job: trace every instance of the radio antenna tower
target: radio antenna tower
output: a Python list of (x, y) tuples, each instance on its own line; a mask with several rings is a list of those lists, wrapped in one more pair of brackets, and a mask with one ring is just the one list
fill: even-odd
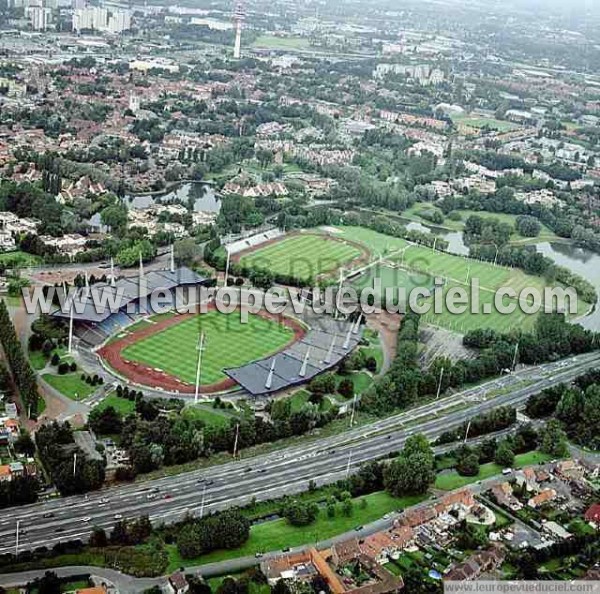
[(243, 0), (237, 0), (234, 11), (233, 18), (236, 32), (234, 50), (234, 59), (238, 60), (241, 59), (241, 42), (243, 22), (245, 19), (245, 12), (244, 7)]

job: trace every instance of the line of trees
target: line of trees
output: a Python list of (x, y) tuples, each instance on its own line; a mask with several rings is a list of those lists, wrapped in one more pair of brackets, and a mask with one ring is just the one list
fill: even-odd
[(245, 543), (250, 536), (250, 521), (236, 509), (232, 509), (193, 521), (189, 521), (179, 528), (177, 534), (177, 548), (183, 559), (190, 559), (214, 550), (225, 549), (236, 549)]
[(437, 358), (425, 371), (418, 366), (419, 316), (410, 312), (403, 318), (398, 336), (397, 354), (388, 371), (361, 399), (361, 409), (376, 414), (384, 414), (397, 409), (405, 409), (422, 398), (435, 395), (439, 387), (444, 392), (451, 388), (458, 389), (465, 385), (474, 383), (500, 375), (505, 370), (512, 370), (516, 355), (516, 362), (535, 365), (593, 351), (597, 348), (597, 334), (574, 324), (569, 324), (562, 313), (543, 314), (538, 317), (534, 331), (529, 333), (516, 330), (503, 334), (487, 329), (480, 329), (467, 333), (463, 340), (465, 346), (480, 351), (476, 358), (454, 362), (447, 358)]
[(596, 450), (600, 450), (600, 393), (599, 370), (594, 371), (579, 378), (571, 385), (562, 384), (556, 387), (548, 389), (530, 397), (526, 407), (526, 413), (533, 418), (545, 418), (552, 417), (559, 425), (554, 427), (557, 432), (562, 429), (571, 440), (580, 445)]
[(22, 400), (24, 406), (28, 408), (30, 417), (35, 419), (37, 416), (39, 395), (36, 377), (34, 372), (24, 352), (15, 330), (6, 305), (5, 301), (0, 301), (0, 341), (9, 365), (14, 381)]
[(473, 438), (506, 429), (512, 426), (517, 421), (517, 412), (514, 407), (506, 406), (501, 406), (487, 413), (483, 413), (474, 417), (469, 421), (465, 422), (457, 429), (444, 432), (436, 441), (437, 446), (450, 443), (463, 439), (466, 435), (468, 429), (468, 437)]

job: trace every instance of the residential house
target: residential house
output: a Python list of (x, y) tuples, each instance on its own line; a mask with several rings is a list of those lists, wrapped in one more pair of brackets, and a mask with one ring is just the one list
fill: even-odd
[(596, 529), (600, 529), (600, 503), (594, 503), (585, 513), (584, 518), (592, 527)]
[(0, 465), (0, 483), (3, 482), (10, 482), (12, 479), (10, 467), (9, 465)]
[(558, 462), (555, 467), (555, 472), (559, 478), (566, 480), (573, 479), (580, 479), (584, 477), (584, 468), (578, 464), (575, 460), (571, 459)]
[(566, 540), (572, 537), (572, 534), (570, 533), (559, 524), (553, 521), (548, 521), (543, 523), (543, 530), (549, 534), (554, 540)]
[(532, 467), (528, 467), (524, 469), (519, 471), (515, 474), (516, 482), (519, 487), (523, 487), (525, 485), (526, 490), (530, 492), (536, 492), (539, 490), (539, 486), (537, 482), (536, 472)]
[(553, 500), (557, 497), (557, 492), (553, 489), (545, 489), (535, 496), (529, 499), (527, 503), (528, 506), (534, 509), (536, 509)]
[(519, 500), (513, 495), (513, 491), (510, 483), (506, 482), (497, 485), (492, 486), (492, 492), (498, 504), (514, 511), (519, 511), (523, 506)]
[(176, 572), (169, 577), (168, 580), (171, 591), (175, 594), (184, 594), (188, 592), (190, 588), (188, 583), (184, 575), (180, 572)]
[(40, 241), (46, 246), (55, 248), (58, 252), (72, 257), (84, 251), (88, 240), (80, 234), (66, 234), (61, 237), (40, 236)]
[(505, 557), (504, 549), (496, 545), (487, 550), (475, 554), (462, 564), (456, 566), (449, 571), (444, 578), (446, 581), (470, 581), (478, 579), (484, 573), (493, 571), (503, 564)]

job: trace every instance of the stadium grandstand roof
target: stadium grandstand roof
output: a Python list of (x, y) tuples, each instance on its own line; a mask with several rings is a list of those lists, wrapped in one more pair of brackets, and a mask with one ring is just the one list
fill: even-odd
[(336, 366), (358, 346), (362, 337), (362, 326), (349, 321), (329, 320), (323, 317), (320, 329), (311, 329), (301, 341), (295, 343), (282, 352), (238, 368), (224, 370), (227, 375), (253, 396), (271, 394), (295, 385), (305, 383), (321, 373)]
[[(180, 286), (195, 286), (205, 284), (210, 281), (186, 267), (182, 267), (175, 270), (155, 271), (147, 272), (141, 277), (124, 278), (116, 281), (114, 285), (107, 283), (96, 283), (87, 290), (83, 288), (78, 290), (73, 309), (73, 321), (100, 323), (130, 304), (159, 290), (169, 291)], [(51, 315), (58, 318), (69, 319), (71, 314), (65, 307), (56, 309)], [(104, 304), (104, 308), (100, 311), (95, 307), (99, 303)], [(118, 308), (114, 311), (111, 306), (114, 301)]]

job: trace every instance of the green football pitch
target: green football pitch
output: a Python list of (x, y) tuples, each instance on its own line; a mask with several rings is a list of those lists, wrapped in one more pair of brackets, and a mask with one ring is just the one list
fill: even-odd
[(290, 342), (294, 334), (293, 329), (257, 315), (249, 315), (248, 323), (242, 323), (239, 315), (233, 314), (227, 315), (216, 311), (212, 311), (181, 322), (125, 348), (122, 354), (125, 359), (162, 371), (189, 384), (195, 384), (198, 359), (198, 352), (197, 348), (201, 331), (205, 336), (205, 348), (202, 361), (201, 384), (205, 386), (215, 384), (226, 378), (223, 369), (240, 366), (279, 351)]
[[(525, 314), (519, 306), (512, 314), (502, 315), (493, 306), (489, 314), (484, 313), (485, 306), (493, 304), (495, 291), (506, 286), (514, 289), (517, 294), (525, 288), (534, 288), (540, 291), (549, 286), (542, 277), (529, 275), (519, 269), (513, 269), (434, 250), (423, 246), (411, 245), (403, 239), (389, 236), (367, 229), (356, 227), (337, 227), (340, 237), (350, 238), (365, 245), (375, 257), (381, 256), (393, 266), (377, 265), (351, 281), (357, 289), (372, 286), (374, 277), (381, 279), (382, 289), (404, 287), (408, 293), (417, 286), (430, 288), (432, 279), (437, 277), (445, 280), (444, 295), (453, 287), (467, 287), (471, 279), (479, 279), (479, 313), (474, 313), (469, 310), (460, 314), (451, 314), (444, 305), (440, 313), (431, 312), (423, 317), (425, 322), (462, 333), (481, 328), (490, 328), (502, 333), (517, 328), (527, 331), (532, 330), (539, 314)], [(578, 315), (583, 315), (590, 305), (578, 299)], [(505, 305), (518, 302), (514, 299), (504, 298)]]
[(292, 236), (241, 257), (240, 264), (270, 271), (276, 274), (289, 275), (302, 279), (314, 279), (320, 275), (326, 273), (336, 271), (341, 267), (360, 257), (363, 253), (359, 248), (341, 239), (333, 239), (323, 234), (311, 233)]

